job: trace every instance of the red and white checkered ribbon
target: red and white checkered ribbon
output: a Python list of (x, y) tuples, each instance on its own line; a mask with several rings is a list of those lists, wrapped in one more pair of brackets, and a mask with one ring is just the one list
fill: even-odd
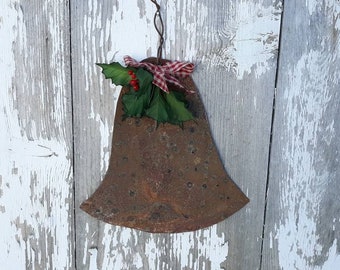
[[(162, 65), (157, 65), (149, 63), (142, 63), (135, 60), (129, 56), (125, 56), (124, 59), (126, 65), (132, 67), (138, 68), (141, 67), (146, 69), (154, 75), (153, 84), (160, 88), (165, 92), (169, 93), (169, 90), (166, 82), (171, 83), (179, 87), (184, 88), (181, 84), (177, 78), (184, 78), (188, 76), (193, 72), (194, 68), (194, 64), (187, 62), (182, 62), (178, 61), (168, 62)], [(191, 93), (194, 91), (187, 91)]]

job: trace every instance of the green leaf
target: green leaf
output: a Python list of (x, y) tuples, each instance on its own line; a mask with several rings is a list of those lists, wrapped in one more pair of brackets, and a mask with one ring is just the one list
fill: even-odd
[(153, 97), (151, 101), (150, 106), (146, 111), (145, 114), (150, 117), (154, 119), (158, 122), (165, 123), (163, 122), (168, 122), (169, 117), (168, 116), (167, 108), (168, 106), (163, 96), (161, 89), (157, 87), (155, 87)]
[(184, 94), (177, 92), (173, 92), (173, 91), (165, 95), (165, 99), (169, 107), (168, 112), (169, 110), (169, 122), (176, 124), (181, 124), (186, 121), (194, 119), (193, 115), (192, 114), (186, 107), (185, 101)]
[[(141, 90), (141, 89), (137, 92), (131, 89), (130, 91), (122, 96), (122, 100), (125, 114), (124, 117), (141, 117), (145, 115), (145, 111), (148, 106), (150, 102), (151, 94), (151, 90), (152, 86), (150, 84), (147, 90)], [(139, 93), (138, 95), (136, 94)]]
[(105, 76), (106, 79), (111, 79), (113, 84), (125, 86), (128, 85), (131, 80), (131, 78), (129, 74), (128, 73), (129, 69), (134, 71), (136, 69), (126, 68), (122, 66), (117, 62), (112, 62), (114, 63), (106, 64), (96, 64), (102, 68), (102, 72)]
[(136, 75), (138, 79), (139, 83), (140, 90), (141, 89), (148, 89), (148, 88), (152, 83), (153, 79), (153, 75), (149, 72), (145, 70), (142, 68), (138, 68), (136, 72)]
[(96, 64), (102, 68), (102, 72), (108, 80), (110, 78), (115, 85), (119, 85), (126, 86), (130, 85), (131, 79), (132, 75), (129, 75), (129, 71), (133, 71), (136, 75), (139, 87), (138, 91), (134, 91), (131, 86), (129, 92), (122, 96), (122, 100), (125, 114), (124, 117), (141, 117), (145, 115), (154, 119), (159, 123), (163, 123), (167, 122), (178, 125), (182, 125), (184, 121), (186, 121), (194, 119), (193, 114), (186, 108), (187, 102), (183, 93), (173, 91), (169, 93), (163, 92), (160, 88), (155, 86), (152, 84), (153, 78), (153, 74), (142, 68), (138, 68), (124, 67), (117, 62), (114, 62), (110, 64)]

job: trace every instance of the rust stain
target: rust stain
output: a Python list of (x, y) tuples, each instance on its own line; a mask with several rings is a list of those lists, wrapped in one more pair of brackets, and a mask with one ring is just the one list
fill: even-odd
[[(249, 200), (235, 184), (226, 173), (215, 146), (211, 135), (203, 104), (198, 94), (187, 95), (190, 108), (196, 117), (195, 121), (185, 122), (183, 128), (169, 124), (162, 124), (158, 127), (153, 119), (145, 118), (138, 119), (130, 118), (122, 121), (123, 111), (121, 97), (127, 89), (123, 88), (117, 105), (110, 162), (108, 170), (102, 183), (92, 196), (81, 205), (81, 209), (92, 216), (108, 223), (137, 229), (150, 232), (178, 232), (191, 231), (210, 226), (225, 219), (243, 207)], [(187, 78), (180, 81), (188, 89), (196, 89), (192, 78)], [(145, 60), (153, 62), (154, 58)], [(172, 90), (179, 91), (172, 86)]]

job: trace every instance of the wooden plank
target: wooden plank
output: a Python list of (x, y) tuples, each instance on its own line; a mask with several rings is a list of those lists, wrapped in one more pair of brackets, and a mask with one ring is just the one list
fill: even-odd
[(340, 136), (339, 114), (340, 106), (340, 7), (339, 1), (285, 1), (284, 14), (277, 95), (271, 162), (265, 237), (263, 255), (263, 269), (338, 269), (340, 264), (339, 246), (340, 230), (340, 203), (339, 198), (340, 188), (339, 184), (340, 174), (339, 158)]
[(70, 79), (68, 5), (63, 1), (19, 1), (3, 0), (0, 4), (0, 38), (1, 42), (0, 59), (0, 147), (1, 151), (0, 162), (0, 261), (1, 269), (72, 269), (74, 256), (72, 215), (73, 211), (72, 148), (71, 100)]
[(75, 143), (76, 220), (77, 226), (76, 234), (77, 266), (81, 269), (221, 269), (255, 269), (259, 267), (263, 218), (273, 92), (274, 88), (281, 6), (271, 1), (216, 1), (190, 0), (161, 2), (166, 29), (165, 56), (170, 59), (189, 60), (198, 64), (194, 77), (207, 110), (213, 134), (222, 158), (228, 171), (235, 181), (250, 196), (251, 204), (226, 221), (207, 229), (189, 233), (168, 235), (143, 233), (139, 231), (107, 225), (93, 219), (80, 211), (77, 206), (98, 187), (106, 171), (109, 158), (115, 105), (119, 90), (105, 81), (94, 63), (98, 62), (121, 61), (124, 55), (128, 54), (139, 60), (156, 54), (157, 36), (152, 23), (155, 8), (150, 1), (138, 1), (137, 5), (124, 1), (87, 1), (71, 1), (72, 29), (73, 80), (75, 112)]

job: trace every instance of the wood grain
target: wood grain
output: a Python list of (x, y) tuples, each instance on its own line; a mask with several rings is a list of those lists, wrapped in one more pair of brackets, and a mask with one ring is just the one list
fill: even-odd
[(276, 108), (270, 168), (267, 215), (263, 257), (263, 269), (338, 269), (340, 264), (339, 248), (340, 226), (340, 213), (339, 188), (340, 172), (339, 167), (340, 127), (339, 123), (340, 97), (339, 91), (340, 87), (340, 16), (340, 1), (317, 1), (299, 2), (285, 1), (284, 14), (276, 104)]
[[(182, 270), (249, 269), (337, 269), (340, 264), (339, 150), (340, 58), (340, 4), (339, 0), (285, 1), (279, 66), (277, 62), (282, 6), (281, 1), (263, 0), (206, 1), (202, 0), (160, 1), (166, 28), (164, 57), (174, 60), (187, 60), (196, 63), (194, 78), (208, 114), (212, 134), (226, 169), (234, 181), (252, 200), (246, 207), (225, 221), (206, 229), (188, 233), (172, 234), (151, 234), (101, 223), (80, 211), (79, 204), (97, 189), (107, 169), (110, 153), (114, 114), (120, 89), (104, 79), (95, 62), (122, 61), (124, 55), (130, 55), (139, 60), (156, 55), (158, 38), (153, 26), (154, 5), (149, 1), (97, 0), (47, 1), (2, 0), (0, 4), (0, 148), (0, 269), (178, 269)], [(271, 128), (275, 85), (276, 89), (274, 124)]]
[[(166, 34), (165, 57), (170, 59), (189, 60), (198, 64), (194, 77), (208, 113), (213, 135), (227, 170), (239, 186), (246, 192), (252, 201), (249, 207), (226, 221), (211, 228), (190, 233), (167, 235), (150, 234), (124, 228), (106, 225), (91, 218), (76, 208), (77, 266), (82, 269), (197, 269), (247, 269), (250, 264), (256, 268), (260, 265), (260, 256), (268, 153), (280, 18), (280, 4), (269, 1), (253, 1), (249, 7), (242, 1), (232, 1), (227, 5), (225, 1), (212, 2), (187, 0), (161, 3), (165, 14)], [(77, 206), (97, 188), (107, 169), (116, 99), (119, 91), (103, 79), (99, 69), (94, 66), (95, 62), (121, 61), (124, 55), (128, 54), (140, 60), (147, 57), (156, 55), (157, 36), (152, 24), (154, 6), (147, 1), (138, 1), (137, 7), (125, 1), (89, 1), (71, 3), (72, 21), (73, 80), (75, 112), (75, 160), (76, 204)]]
[(72, 143), (71, 81), (70, 76), (68, 4), (63, 1), (17, 1), (3, 0), (0, 5), (0, 38), (1, 42), (0, 59), (0, 147), (1, 151), (0, 162), (0, 264), (1, 269), (72, 269), (74, 265), (73, 206)]

